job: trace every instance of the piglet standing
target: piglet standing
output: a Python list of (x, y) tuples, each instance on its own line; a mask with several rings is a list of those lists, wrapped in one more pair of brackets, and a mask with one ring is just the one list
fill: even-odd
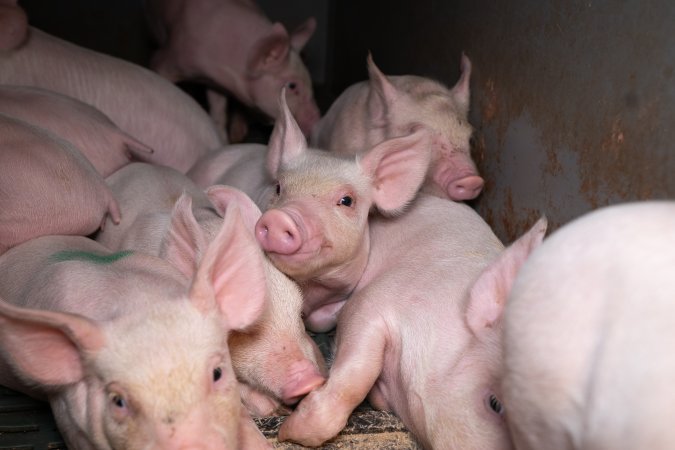
[(369, 261), (370, 240), (368, 219), (372, 208), (386, 215), (405, 214), (405, 209), (415, 197), (424, 179), (429, 161), (428, 133), (421, 128), (406, 136), (386, 140), (358, 157), (342, 157), (307, 147), (307, 142), (285, 103), (283, 90), (280, 99), (282, 115), (277, 121), (270, 140), (267, 158), (267, 171), (277, 183), (267, 209), (256, 224), (256, 237), (272, 262), (283, 272), (298, 282), (303, 290), (305, 324), (310, 330), (319, 332), (328, 331), (335, 326), (338, 312), (355, 287)]
[(73, 144), (88, 160), (104, 178), (130, 162), (133, 158), (140, 161), (151, 158), (153, 150), (121, 130), (104, 114), (92, 106), (73, 98), (43, 89), (24, 86), (0, 86), (0, 113), (14, 117), (45, 129)]
[(467, 119), (469, 107), (471, 63), (467, 56), (462, 55), (460, 78), (452, 89), (428, 78), (410, 75), (398, 76), (386, 76), (376, 67), (370, 54), (368, 60), (369, 81), (359, 82), (346, 89), (337, 99), (312, 131), (311, 145), (340, 154), (355, 154), (370, 148), (386, 139), (409, 134), (415, 127), (422, 127), (432, 134), (431, 149), (432, 159), (423, 190), (433, 195), (457, 201), (474, 199), (481, 191), (484, 183), (478, 173), (470, 155), (470, 139), (473, 130)]
[[(113, 250), (138, 250), (170, 260), (183, 272), (189, 273), (199, 259), (204, 247), (216, 237), (222, 218), (231, 207), (240, 210), (250, 236), (250, 252), (259, 255), (265, 270), (265, 292), (267, 307), (256, 325), (244, 333), (234, 332), (230, 338), (230, 351), (235, 372), (241, 384), (242, 397), (250, 412), (256, 415), (270, 415), (287, 409), (282, 405), (292, 405), (308, 392), (325, 381), (325, 364), (317, 347), (305, 331), (301, 317), (302, 297), (297, 285), (272, 265), (262, 253), (253, 237), (253, 229), (262, 212), (243, 192), (224, 186), (212, 186), (205, 193), (194, 185), (186, 176), (171, 168), (133, 162), (106, 179), (118, 198), (126, 213), (117, 227), (109, 223), (97, 237), (98, 241)], [(176, 249), (166, 244), (172, 241), (175, 232), (174, 225), (179, 218), (186, 228), (185, 236), (196, 244), (196, 252), (170, 253)]]
[(299, 53), (314, 32), (316, 25), (315, 18), (310, 18), (289, 35), (282, 24), (270, 22), (261, 9), (251, 0), (147, 0), (145, 6), (149, 22), (160, 47), (153, 57), (151, 65), (156, 71), (173, 82), (192, 80), (206, 81), (211, 89), (209, 97), (212, 115), (223, 130), (224, 124), (224, 93), (230, 94), (249, 107), (255, 107), (274, 119), (279, 113), (276, 100), (280, 89), (285, 86), (289, 92), (289, 105), (306, 135), (319, 119), (320, 113), (314, 99), (311, 79)]
[(15, 245), (35, 237), (51, 234), (63, 234), (88, 235), (100, 228), (108, 215), (115, 224), (120, 222), (119, 206), (112, 193), (96, 170), (79, 151), (68, 142), (43, 129), (18, 119), (0, 113), (0, 202), (0, 254)]
[[(43, 236), (11, 249), (0, 258), (0, 383), (50, 402), (57, 424), (69, 448), (81, 450), (102, 450), (139, 448), (160, 450), (193, 448), (227, 450), (271, 448), (241, 405), (227, 344), (228, 330), (243, 330), (253, 325), (265, 306), (264, 271), (260, 258), (246, 248), (253, 242), (236, 208), (231, 208), (216, 239), (209, 245), (191, 277), (187, 278), (166, 261), (140, 253), (128, 252), (112, 253), (87, 237)], [(178, 229), (173, 245), (182, 249), (191, 248)]]
[(648, 201), (610, 206), (587, 214), (569, 223), (551, 235), (523, 266), (510, 294), (504, 320), (504, 371), (503, 388), (508, 422), (518, 449), (675, 449), (675, 431), (671, 423), (675, 414), (675, 361), (672, 350), (675, 346), (675, 201)]
[(30, 26), (26, 42), (12, 51), (0, 53), (0, 84), (31, 86), (51, 90), (80, 100), (97, 108), (110, 118), (120, 129), (154, 149), (152, 162), (172, 167), (185, 173), (200, 156), (223, 145), (212, 121), (197, 102), (177, 87), (152, 71), (138, 65), (75, 45)]

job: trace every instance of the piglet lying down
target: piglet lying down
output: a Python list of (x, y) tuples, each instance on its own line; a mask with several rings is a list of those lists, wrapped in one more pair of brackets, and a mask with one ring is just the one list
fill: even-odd
[[(132, 252), (112, 253), (88, 238), (76, 236), (44, 236), (14, 247), (0, 258), (0, 383), (50, 402), (60, 430), (69, 448), (84, 450), (147, 448), (152, 449), (196, 448), (215, 449), (269, 448), (268, 444), (242, 407), (227, 345), (229, 330), (243, 330), (253, 325), (265, 307), (264, 287), (265, 277), (261, 256), (246, 249), (252, 239), (235, 207), (229, 212), (217, 237), (206, 250), (195, 272), (188, 278), (170, 264), (156, 257)], [(191, 248), (179, 230), (170, 246)]]

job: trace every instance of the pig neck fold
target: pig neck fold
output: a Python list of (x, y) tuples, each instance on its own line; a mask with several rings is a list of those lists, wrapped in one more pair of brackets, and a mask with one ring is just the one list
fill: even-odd
[[(315, 322), (320, 319), (316, 316), (326, 314), (331, 315), (332, 329), (337, 321), (337, 315), (343, 304), (364, 281), (363, 276), (369, 264), (370, 256), (370, 230), (364, 235), (364, 240), (358, 251), (349, 264), (341, 264), (335, 269), (330, 269), (307, 280), (298, 282), (304, 297), (303, 313), (306, 317), (306, 323), (309, 329), (319, 332), (330, 330), (323, 326), (317, 327)], [(325, 307), (325, 310), (317, 315), (313, 314)]]

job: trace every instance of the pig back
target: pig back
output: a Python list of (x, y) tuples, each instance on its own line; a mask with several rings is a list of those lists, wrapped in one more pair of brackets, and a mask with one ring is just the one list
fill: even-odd
[(9, 116), (0, 113), (0, 193), (0, 251), (37, 236), (52, 234), (68, 234), (87, 235), (96, 231), (109, 213), (114, 221), (119, 221), (119, 207), (111, 192), (89, 161), (70, 143), (45, 130)]
[[(0, 297), (9, 302), (23, 307), (54, 310), (79, 314), (100, 321), (110, 320), (121, 315), (139, 311), (139, 306), (151, 298), (164, 300), (184, 296), (187, 291), (187, 280), (170, 265), (156, 258), (130, 251), (113, 253), (93, 240), (79, 236), (42, 236), (12, 248), (0, 257)], [(144, 295), (134, 295), (143, 291)]]
[(665, 418), (675, 415), (675, 396), (671, 387), (675, 372), (675, 363), (670, 350), (675, 344), (675, 333), (672, 328), (675, 257), (675, 202), (644, 202), (605, 208), (574, 221), (553, 234), (531, 257), (522, 268), (508, 300), (505, 315), (504, 396), (515, 441), (523, 448), (603, 448), (622, 449), (645, 448), (672, 448), (675, 444), (675, 434)]
[(184, 172), (202, 155), (219, 147), (222, 143), (209, 116), (192, 98), (168, 81), (151, 71), (135, 64), (72, 44), (31, 27), (27, 43), (15, 50), (0, 55), (0, 83), (40, 87), (76, 98), (95, 107), (104, 113), (121, 129), (155, 150), (151, 161), (173, 167)]

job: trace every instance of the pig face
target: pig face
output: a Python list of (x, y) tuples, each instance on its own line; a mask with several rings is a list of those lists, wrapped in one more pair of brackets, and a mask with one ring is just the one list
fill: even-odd
[(402, 210), (415, 195), (424, 176), (428, 162), (428, 153), (411, 151), (412, 145), (429, 138), (424, 132), (419, 130), (411, 135), (383, 142), (357, 160), (342, 159), (321, 151), (308, 149), (306, 140), (290, 114), (282, 90), (281, 101), (282, 115), (277, 121), (270, 141), (267, 164), (269, 173), (278, 180), (270, 206), (256, 225), (256, 238), (275, 265), (297, 281), (304, 281), (320, 274), (338, 278), (347, 276), (345, 269), (348, 263), (367, 258), (368, 238), (368, 215), (373, 205), (385, 213), (394, 214)]
[(280, 24), (274, 24), (272, 33), (255, 46), (253, 56), (249, 63), (247, 79), (249, 85), (249, 91), (255, 105), (269, 116), (274, 118), (279, 117), (280, 112), (277, 101), (278, 95), (282, 88), (286, 88), (288, 106), (298, 124), (305, 135), (309, 135), (311, 130), (320, 117), (320, 112), (314, 99), (312, 81), (309, 73), (300, 56), (300, 52), (313, 33), (316, 27), (316, 19), (310, 18), (289, 36)]
[(367, 237), (367, 216), (373, 201), (368, 182), (352, 161), (329, 158), (318, 152), (308, 150), (305, 155), (287, 166), (277, 174), (277, 182), (274, 195), (267, 210), (256, 225), (256, 236), (273, 263), (283, 272), (299, 281), (322, 270), (332, 271), (353, 258)]
[[(26, 291), (28, 296), (14, 300), (36, 306), (59, 306), (58, 310), (33, 309), (0, 302), (0, 349), (15, 373), (28, 386), (41, 386), (48, 396), (67, 444), (72, 448), (91, 449), (127, 448), (132, 449), (201, 448), (226, 449), (247, 448), (246, 440), (264, 447), (264, 439), (242, 411), (227, 344), (228, 330), (242, 330), (252, 326), (264, 308), (264, 273), (259, 257), (245, 248), (252, 243), (235, 210), (226, 217), (217, 237), (205, 251), (188, 289), (181, 274), (171, 265), (155, 257), (131, 251), (109, 256), (102, 247), (85, 238), (70, 238), (63, 252), (43, 257), (40, 248), (64, 237), (52, 236), (30, 242), (27, 253), (53, 262), (42, 273), (52, 277), (49, 283), (35, 289), (32, 283)], [(113, 292), (117, 304), (102, 301), (86, 309), (96, 318), (66, 312), (98, 295), (100, 300), (105, 300)], [(194, 244), (177, 237), (176, 245), (189, 252), (196, 250)], [(54, 298), (47, 298), (55, 286), (67, 286)], [(100, 256), (80, 258), (92, 248)], [(12, 255), (23, 251), (20, 246)]]
[(382, 122), (387, 128), (386, 135), (391, 136), (399, 136), (410, 132), (412, 126), (426, 127), (432, 136), (432, 160), (424, 187), (424, 191), (437, 196), (457, 201), (474, 199), (481, 191), (483, 186), (483, 180), (478, 174), (470, 153), (470, 139), (474, 130), (468, 122), (469, 96), (469, 83), (471, 71), (471, 63), (467, 56), (462, 54), (461, 75), (459, 80), (451, 90), (431, 79), (409, 75), (405, 76), (387, 77), (377, 68), (369, 54), (368, 63), (370, 78), (370, 87), (373, 94), (369, 98), (369, 112), (373, 117), (374, 123)]

